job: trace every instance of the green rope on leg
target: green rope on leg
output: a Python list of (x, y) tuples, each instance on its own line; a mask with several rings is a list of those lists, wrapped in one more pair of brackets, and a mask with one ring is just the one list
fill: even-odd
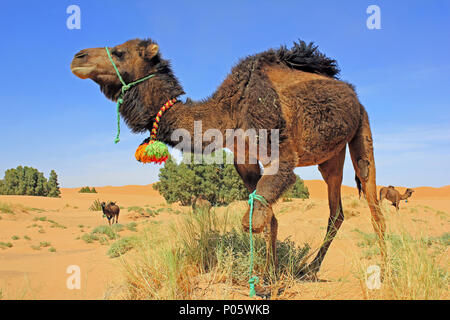
[(258, 277), (253, 275), (253, 271), (254, 249), (253, 244), (252, 223), (252, 219), (254, 203), (254, 199), (260, 201), (263, 205), (267, 206), (267, 202), (266, 199), (262, 196), (256, 194), (256, 189), (254, 192), (249, 195), (248, 205), (249, 204), (250, 205), (249, 218), (249, 225), (250, 247), (250, 259), (249, 276), (249, 280), (248, 282), (250, 287), (249, 296), (252, 297), (256, 294), (255, 289), (255, 284), (257, 284), (259, 280), (259, 278)]

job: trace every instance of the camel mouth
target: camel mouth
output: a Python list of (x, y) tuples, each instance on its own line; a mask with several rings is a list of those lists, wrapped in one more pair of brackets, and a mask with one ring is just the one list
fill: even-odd
[(91, 73), (95, 70), (95, 66), (71, 66), (71, 70), (73, 74), (82, 79), (86, 79), (90, 77)]

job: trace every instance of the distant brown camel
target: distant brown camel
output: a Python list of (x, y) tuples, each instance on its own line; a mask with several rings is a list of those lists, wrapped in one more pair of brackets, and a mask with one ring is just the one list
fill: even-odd
[[(118, 207), (114, 202), (108, 202), (108, 204), (107, 204), (104, 202), (102, 202), (101, 205), (103, 213), (106, 217), (108, 220), (109, 225), (116, 223), (117, 225), (120, 211), (119, 205)], [(112, 223), (111, 221), (112, 219)]]
[(386, 187), (382, 187), (380, 190), (380, 205), (384, 199), (391, 201), (392, 205), (395, 206), (397, 211), (399, 210), (399, 204), (401, 200), (406, 200), (410, 197), (411, 197), (414, 190), (409, 188), (407, 188), (405, 192), (402, 196), (398, 190), (396, 190), (393, 186), (390, 186)]
[[(245, 140), (245, 164), (237, 162), (237, 147), (233, 148), (236, 169), (249, 191), (254, 191), (267, 200), (268, 206), (256, 200), (254, 206), (252, 230), (256, 233), (264, 232), (267, 245), (266, 266), (276, 263), (276, 243), (278, 224), (271, 207), (277, 200), (297, 179), (293, 171), (296, 167), (317, 165), (327, 185), (330, 214), (327, 231), (323, 243), (316, 256), (304, 271), (313, 276), (318, 272), (325, 255), (344, 219), (341, 198), (341, 187), (346, 147), (348, 143), (356, 175), (360, 181), (372, 215), (372, 225), (379, 238), (380, 250), (384, 258), (385, 247), (384, 243), (385, 221), (378, 204), (372, 138), (367, 112), (360, 103), (352, 85), (337, 79), (339, 70), (335, 61), (320, 53), (314, 45), (301, 42), (290, 49), (283, 47), (277, 50), (273, 49), (241, 59), (212, 96), (199, 102), (179, 101), (162, 116), (156, 138), (173, 147), (179, 143), (170, 138), (175, 129), (183, 128), (191, 135), (191, 152), (203, 151), (212, 143), (202, 138), (202, 148), (194, 148), (194, 121), (202, 121), (201, 134), (210, 129), (217, 129), (226, 138), (226, 129), (279, 130), (279, 141), (274, 140), (273, 144), (279, 146), (279, 156), (268, 160), (260, 154), (250, 159), (250, 139)], [(112, 57), (124, 81), (128, 83), (149, 75), (153, 77), (131, 88), (124, 94), (120, 112), (132, 132), (139, 133), (151, 130), (154, 118), (164, 103), (185, 93), (174, 75), (167, 60), (162, 57), (155, 41), (134, 39), (114, 47), (109, 47)], [(71, 71), (83, 80), (89, 78), (98, 84), (107, 98), (116, 101), (121, 94), (122, 86), (104, 47), (80, 50), (71, 62)], [(245, 230), (249, 230), (249, 208), (241, 220)], [(268, 172), (272, 165), (278, 166), (277, 172)], [(268, 138), (267, 150), (271, 150), (272, 138)], [(264, 172), (260, 167), (256, 159), (262, 162)], [(240, 138), (238, 133), (231, 139)]]
[(211, 210), (212, 206), (210, 202), (203, 196), (192, 196), (191, 202), (193, 211), (195, 212), (198, 210), (205, 210), (209, 212)]

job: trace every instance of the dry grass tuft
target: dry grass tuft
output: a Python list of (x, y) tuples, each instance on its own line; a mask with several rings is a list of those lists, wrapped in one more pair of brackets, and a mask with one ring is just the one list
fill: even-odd
[[(209, 283), (225, 283), (229, 285), (247, 286), (249, 263), (249, 236), (241, 230), (239, 215), (228, 210), (220, 214), (203, 210), (195, 214), (191, 213), (180, 219), (169, 228), (152, 225), (151, 229), (147, 228), (133, 241), (134, 253), (122, 259), (126, 280), (125, 299), (191, 299), (196, 298), (194, 292), (200, 279), (208, 279)], [(291, 240), (278, 241), (278, 258), (280, 262), (280, 270), (276, 275), (272, 272), (264, 279), (267, 284), (286, 287), (291, 282), (300, 277), (305, 258), (309, 251), (309, 246), (300, 247), (295, 245)], [(256, 236), (254, 244), (255, 248), (254, 273), (260, 276), (263, 272), (265, 261), (265, 242), (262, 237)]]
[(392, 221), (389, 225), (391, 230), (386, 236), (387, 250), (387, 258), (381, 276), (383, 280), (379, 290), (369, 290), (366, 284), (368, 277), (366, 272), (368, 267), (374, 264), (373, 257), (379, 253), (375, 234), (371, 234), (356, 230), (359, 234), (362, 241), (357, 245), (367, 249), (362, 252), (362, 258), (356, 263), (359, 271), (359, 277), (363, 296), (368, 299), (404, 300), (431, 299), (448, 299), (449, 291), (448, 248), (450, 244), (450, 234), (446, 233), (438, 237), (431, 237), (420, 234), (413, 236), (401, 226), (392, 226)]

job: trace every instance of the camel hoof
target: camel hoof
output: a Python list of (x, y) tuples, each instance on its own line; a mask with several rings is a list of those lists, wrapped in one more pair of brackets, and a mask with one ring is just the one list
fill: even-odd
[(316, 267), (309, 265), (308, 266), (304, 268), (301, 272), (300, 276), (300, 280), (308, 282), (318, 282), (319, 280), (317, 275), (318, 271)]
[(271, 292), (270, 288), (261, 286), (255, 286), (255, 292), (256, 296), (260, 297), (263, 299), (270, 299), (271, 297), (272, 292)]

